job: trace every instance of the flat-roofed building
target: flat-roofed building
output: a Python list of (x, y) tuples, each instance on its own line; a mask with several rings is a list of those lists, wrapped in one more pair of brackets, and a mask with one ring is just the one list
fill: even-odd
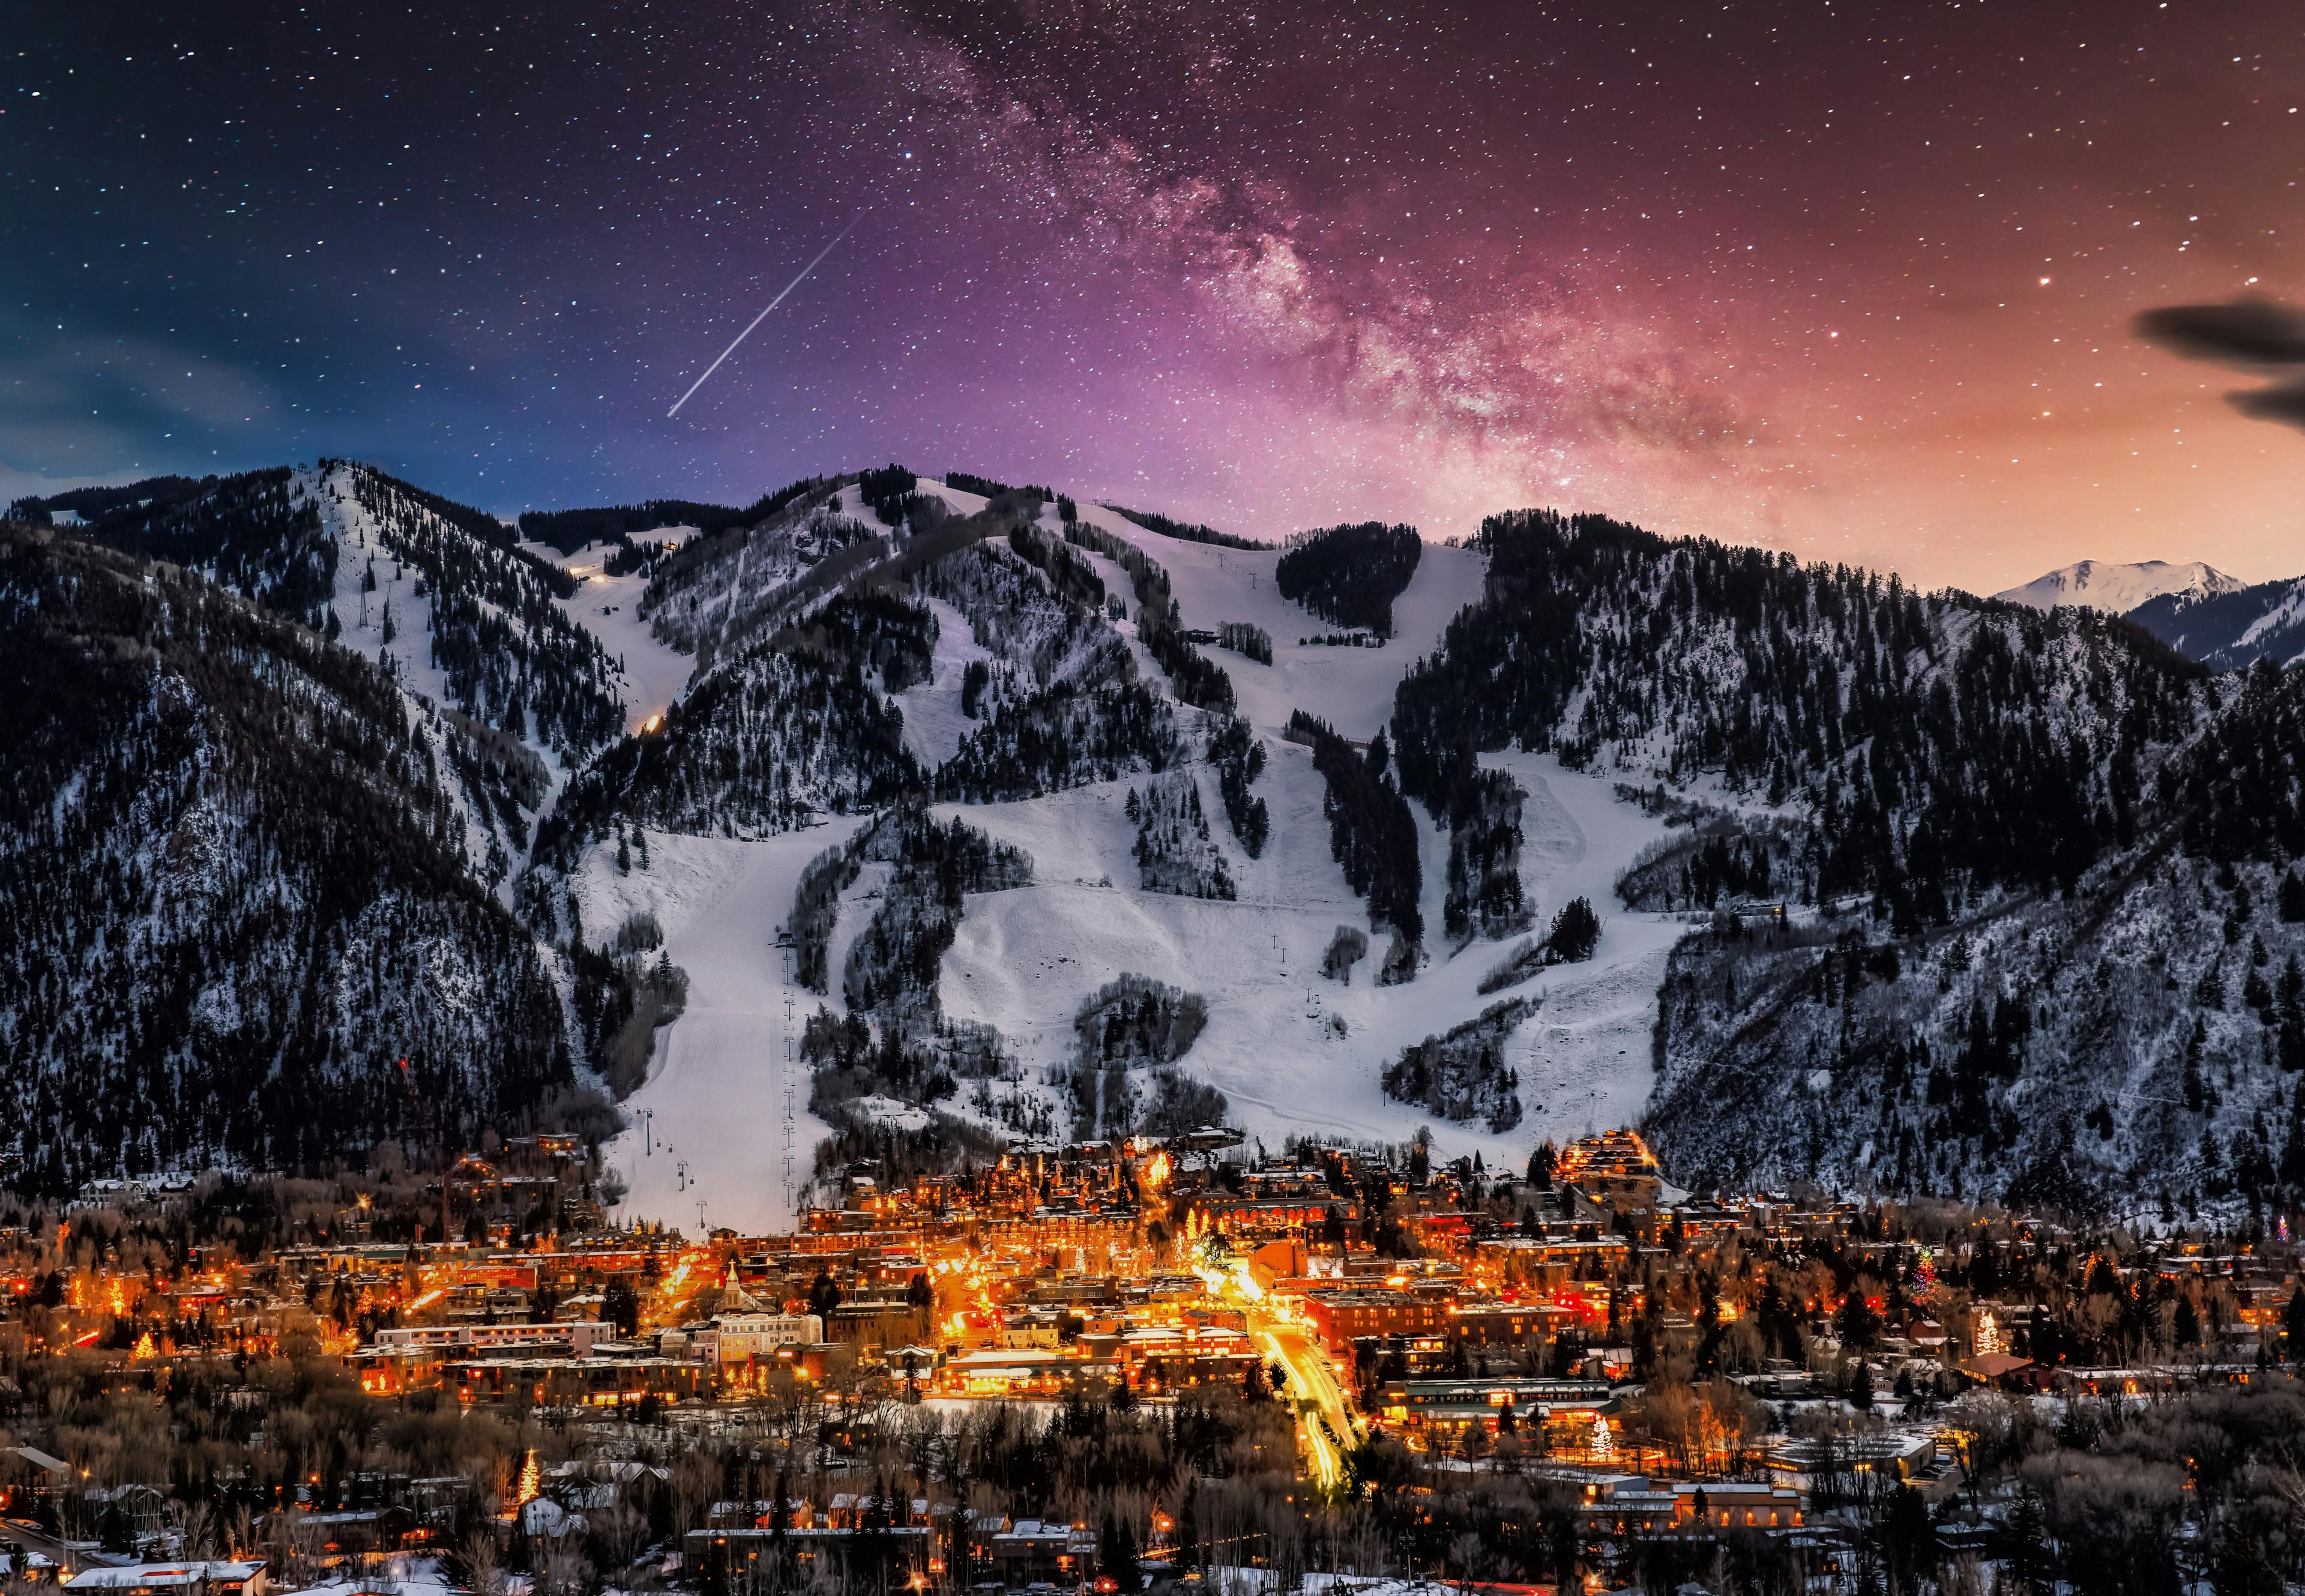
[(719, 1315), (707, 1329), (694, 1332), (690, 1342), (702, 1361), (723, 1363), (740, 1363), (751, 1358), (775, 1355), (779, 1350), (815, 1345), (826, 1339), (822, 1318), (814, 1314), (735, 1313)]

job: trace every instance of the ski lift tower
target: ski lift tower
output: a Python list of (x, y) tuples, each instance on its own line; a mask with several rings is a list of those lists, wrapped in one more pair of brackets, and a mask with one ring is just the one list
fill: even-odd
[(795, 1184), (797, 1128), (795, 1076), (798, 1062), (795, 1023), (795, 1000), (793, 987), (796, 975), (796, 951), (787, 937), (783, 947), (784, 986), (780, 1038), (783, 1057), (780, 1086), (782, 1090), (781, 1157), (782, 1184), (786, 1207), (796, 1227), (798, 1219)]

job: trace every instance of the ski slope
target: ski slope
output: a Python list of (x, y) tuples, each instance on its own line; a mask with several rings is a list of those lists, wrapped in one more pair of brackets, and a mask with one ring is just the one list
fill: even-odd
[(626, 1183), (625, 1213), (688, 1227), (702, 1211), (704, 1224), (757, 1234), (789, 1228), (793, 1216), (783, 1177), (782, 1115), (788, 1085), (797, 1111), (794, 1152), (798, 1183), (812, 1176), (814, 1147), (830, 1130), (807, 1111), (810, 1084), (804, 1069), (785, 1064), (786, 998), (795, 1028), (821, 999), (787, 982), (776, 934), (788, 914), (800, 873), (812, 857), (851, 837), (861, 821), (844, 817), (830, 824), (756, 842), (648, 832), (651, 867), (619, 875), (610, 850), (594, 849), (574, 884), (589, 938), (599, 941), (635, 913), (654, 913), (665, 931), (666, 950), (690, 978), (687, 1008), (671, 1025), (659, 1029), (647, 1082), (622, 1104), (631, 1127), (604, 1149), (604, 1159)]
[[(1666, 828), (1615, 797), (1611, 779), (1565, 769), (1550, 755), (1485, 755), (1526, 790), (1520, 870), (1538, 935), (1569, 898), (1588, 896), (1603, 919), (1597, 955), (1485, 998), (1476, 989), (1510, 945), (1482, 940), (1453, 952), (1440, 935), (1449, 838), (1418, 807), (1429, 959), (1413, 983), (1377, 988), (1382, 937), (1342, 984), (1319, 976), (1321, 956), (1340, 925), (1367, 930), (1367, 910), (1333, 860), (1321, 781), (1308, 751), (1277, 735), (1298, 706), (1364, 739), (1385, 726), (1399, 679), (1481, 589), (1480, 556), (1429, 546), (1396, 610), (1396, 637), (1383, 649), (1307, 647), (1297, 639), (1330, 630), (1273, 588), (1279, 550), (1246, 551), (1169, 539), (1084, 502), (1082, 517), (1140, 546), (1165, 568), (1188, 626), (1250, 621), (1273, 636), (1272, 666), (1214, 649), (1267, 752), (1255, 791), (1269, 805), (1272, 834), (1263, 858), (1247, 859), (1226, 822), (1212, 769), (1189, 767), (1238, 896), (1208, 901), (1140, 890), (1127, 780), (1009, 803), (938, 806), (1032, 856), (1032, 886), (972, 896), (940, 978), (946, 1014), (997, 1027), (1018, 1065), (1003, 1091), (1058, 1097), (1046, 1074), (1072, 1056), (1074, 1017), (1085, 996), (1126, 972), (1169, 981), (1206, 999), (1210, 1022), (1180, 1068), (1226, 1094), (1234, 1122), (1273, 1150), (1294, 1133), (1399, 1142), (1429, 1124), (1438, 1153), (1519, 1165), (1535, 1142), (1638, 1121), (1651, 1091), (1658, 988), (1683, 921), (1619, 909), (1614, 879)], [(653, 869), (617, 875), (608, 847), (590, 855), (577, 885), (590, 936), (597, 939), (637, 909), (656, 913), (692, 985), (688, 1012), (660, 1034), (648, 1081), (625, 1106), (635, 1127), (610, 1146), (634, 1216), (711, 1222), (756, 1231), (789, 1221), (781, 1169), (785, 983), (774, 940), (806, 861), (856, 833), (855, 820), (755, 843), (650, 835)], [(1426, 1108), (1386, 1099), (1379, 1077), (1403, 1049), (1521, 993), (1542, 1001), (1509, 1040), (1525, 1116), (1510, 1132), (1433, 1121)], [(931, 679), (897, 696), (911, 751), (931, 768), (948, 756), (971, 725), (957, 711), (960, 672), (986, 654), (958, 612), (929, 599), (940, 624)], [(868, 864), (844, 896), (829, 950), (835, 997), (794, 992), (795, 1020), (837, 997), (848, 948), (875, 908), (888, 867)], [(795, 1075), (802, 1179), (826, 1128), (804, 1112), (809, 1082)], [(1128, 597), (1128, 580), (1109, 559), (1088, 556), (1111, 589)], [(920, 1112), (892, 1101), (859, 1108), (897, 1125)], [(965, 512), (980, 501), (923, 479)], [(944, 1110), (974, 1115), (966, 1090)], [(1143, 658), (1147, 683), (1166, 680)]]
[[(1226, 622), (1251, 622), (1272, 634), (1274, 658), (1269, 666), (1225, 649), (1205, 649), (1233, 678), (1240, 712), (1260, 731), (1279, 732), (1297, 707), (1328, 722), (1349, 739), (1366, 740), (1389, 721), (1396, 686), (1414, 661), (1435, 648), (1449, 621), (1479, 596), (1485, 562), (1475, 552), (1426, 544), (1411, 583), (1394, 605), (1395, 636), (1381, 649), (1300, 646), (1299, 638), (1334, 632), (1337, 628), (1280, 596), (1274, 577), (1281, 549), (1249, 551), (1174, 539), (1155, 533), (1101, 505), (1082, 503), (1081, 519), (1133, 542), (1165, 568), (1186, 626), (1211, 630)], [(1115, 592), (1131, 595), (1128, 579), (1109, 562), (1098, 560), (1100, 572)]]
[[(692, 657), (659, 641), (638, 615), (638, 602), (646, 588), (646, 579), (637, 572), (616, 577), (605, 572), (606, 560), (617, 550), (612, 544), (593, 544), (570, 556), (548, 545), (526, 540), (521, 548), (546, 562), (560, 565), (583, 582), (574, 595), (558, 601), (570, 618), (592, 634), (618, 666), (617, 683), (625, 711), (625, 731), (635, 732), (681, 700), (695, 664)], [(635, 543), (679, 543), (698, 533), (698, 528), (671, 527), (632, 535)]]
[(936, 616), (938, 630), (930, 678), (895, 696), (904, 716), (906, 745), (925, 768), (933, 769), (954, 756), (965, 735), (982, 723), (963, 714), (960, 706), (961, 678), (970, 662), (993, 662), (997, 656), (976, 642), (967, 618), (943, 599), (925, 596), (919, 600)]
[[(1569, 897), (1589, 896), (1604, 918), (1602, 942), (1592, 963), (1547, 970), (1524, 987), (1483, 998), (1476, 989), (1509, 945), (1477, 940), (1451, 958), (1442, 946), (1414, 982), (1385, 989), (1374, 985), (1382, 938), (1343, 986), (1318, 975), (1320, 957), (1339, 923), (1366, 928), (1366, 911), (1331, 857), (1320, 781), (1306, 749), (1276, 743), (1257, 790), (1272, 810), (1273, 838), (1263, 860), (1246, 861), (1222, 826), (1212, 780), (1204, 774), (1204, 800), (1241, 892), (1237, 902), (1201, 900), (1138, 891), (1122, 782), (1010, 804), (940, 808), (1034, 854), (1034, 885), (971, 899), (940, 989), (948, 1013), (997, 1025), (1016, 1048), (1027, 1082), (1069, 1055), (1073, 1016), (1084, 997), (1126, 971), (1153, 977), (1204, 997), (1211, 1021), (1181, 1067), (1226, 1093), (1240, 1125), (1274, 1150), (1291, 1133), (1401, 1142), (1429, 1123), (1441, 1152), (1523, 1163), (1535, 1141), (1637, 1122), (1653, 1083), (1651, 1039), (1666, 955), (1687, 927), (1676, 919), (1616, 911), (1613, 879), (1664, 827), (1615, 799), (1609, 780), (1564, 770), (1549, 756), (1493, 756), (1527, 789), (1522, 867), (1540, 929)], [(1432, 1122), (1425, 1109), (1385, 1098), (1379, 1075), (1404, 1048), (1523, 989), (1543, 995), (1540, 1010), (1514, 1034), (1509, 1050), (1521, 1078), (1525, 1121), (1501, 1136), (1478, 1126)], [(1427, 839), (1429, 917), (1437, 928), (1439, 888), (1430, 864), (1435, 844), (1445, 862), (1446, 840), (1419, 811)]]

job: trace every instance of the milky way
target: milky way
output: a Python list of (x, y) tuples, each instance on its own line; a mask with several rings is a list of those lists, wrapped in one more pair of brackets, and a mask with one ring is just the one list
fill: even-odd
[[(355, 454), (496, 510), (668, 495), (744, 499), (791, 477), (881, 460), (1046, 480), (1267, 535), (1348, 516), (1410, 519), (1438, 538), (1510, 504), (1552, 503), (1989, 590), (2072, 558), (2204, 558), (2252, 578), (2305, 569), (2295, 522), (2305, 439), (2224, 403), (2231, 377), (2131, 332), (2142, 311), (2250, 293), (2305, 299), (2292, 234), (2305, 163), (2305, 51), (2293, 4), (1480, 6), (1054, 2), (912, 4), (210, 5), (139, 16), (36, 0), (0, 95), (0, 470), (56, 480)], [(852, 216), (858, 230), (674, 419), (664, 412), (820, 242)]]

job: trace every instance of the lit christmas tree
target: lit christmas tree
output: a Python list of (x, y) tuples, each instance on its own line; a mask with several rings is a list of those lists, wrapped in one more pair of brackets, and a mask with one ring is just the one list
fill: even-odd
[(1609, 1462), (1614, 1459), (1616, 1452), (1613, 1438), (1605, 1417), (1596, 1411), (1594, 1414), (1589, 1450), (1592, 1460), (1597, 1462)]

